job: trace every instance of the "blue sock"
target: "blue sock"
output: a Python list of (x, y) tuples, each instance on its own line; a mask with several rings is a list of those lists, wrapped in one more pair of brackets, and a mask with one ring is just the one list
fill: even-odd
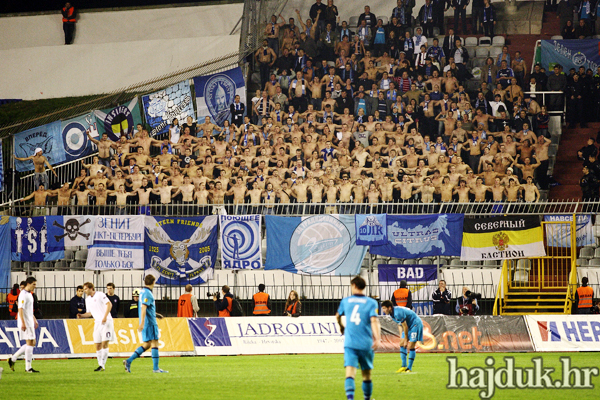
[(135, 350), (135, 351), (129, 358), (127, 361), (129, 362), (127, 363), (132, 363), (132, 361), (141, 356), (145, 351), (145, 349), (141, 346)]
[(354, 378), (348, 377), (347, 377), (345, 381), (345, 389), (346, 395), (348, 400), (353, 400), (354, 398), (355, 386), (355, 382)]
[(412, 371), (412, 367), (416, 356), (416, 351), (415, 349), (411, 349), (409, 353), (408, 362), (408, 369)]
[(402, 367), (407, 367), (407, 348), (405, 347), (401, 347), (400, 350), (400, 354), (402, 362)]
[(159, 368), (159, 353), (158, 348), (152, 348), (151, 352), (152, 356), (153, 366), (153, 370), (158, 370)]
[(364, 397), (365, 400), (370, 400), (372, 393), (373, 388), (373, 384), (371, 380), (367, 380), (369, 381), (363, 381), (362, 386)]

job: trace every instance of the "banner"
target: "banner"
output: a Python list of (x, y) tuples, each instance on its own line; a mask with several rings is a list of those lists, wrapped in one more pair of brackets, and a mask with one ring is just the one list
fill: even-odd
[[(544, 215), (544, 221), (549, 222), (565, 222), (560, 224), (544, 224), (548, 247), (571, 247), (571, 226), (570, 222), (574, 219), (572, 215)], [(593, 235), (593, 227), (591, 215), (577, 215), (576, 224), (576, 246), (581, 247), (595, 244), (595, 239)]]
[(59, 260), (64, 259), (64, 245), (58, 244), (54, 241), (49, 240), (48, 231), (47, 217), (32, 217), (28, 218), (14, 217), (10, 217), (11, 233), (11, 257), (13, 261), (30, 262), (38, 262)]
[(89, 249), (88, 256), (85, 268), (89, 270), (118, 269), (144, 269), (144, 221), (143, 216), (116, 217), (98, 216), (96, 220), (93, 245)]
[[(189, 79), (167, 88), (159, 91), (142, 97), (145, 119), (151, 128), (150, 137), (154, 137), (168, 131), (168, 127), (176, 117), (182, 125), (188, 116), (194, 116), (194, 112)], [(190, 132), (194, 137), (196, 132)]]
[[(417, 352), (427, 353), (470, 352), (474, 353), (485, 352), (521, 352), (534, 350), (527, 328), (524, 317), (520, 316), (430, 316), (421, 318), (423, 322), (423, 342), (417, 342)], [(398, 324), (388, 316), (380, 317), (382, 341), (382, 346), (377, 352), (398, 353), (399, 343), (400, 338)]]
[[(157, 320), (160, 336), (158, 347), (162, 355), (180, 355), (193, 352), (194, 348), (186, 318), (164, 318)], [(137, 330), (139, 323), (138, 319), (114, 318), (114, 338), (109, 343), (109, 351), (111, 356), (129, 356), (139, 347), (142, 342), (141, 334)], [(70, 319), (64, 321), (67, 327), (73, 354), (81, 356), (85, 355), (90, 356), (95, 355), (96, 351), (93, 339), (94, 319)], [(145, 355), (150, 357), (150, 351), (146, 351)]]
[(378, 268), (379, 292), (380, 299), (385, 300), (391, 299), (394, 291), (400, 287), (400, 282), (403, 280), (407, 281), (408, 287), (412, 294), (412, 301), (413, 311), (419, 315), (433, 315), (433, 302), (431, 298), (432, 293), (437, 289), (437, 281), (438, 277), (437, 265), (390, 265), (380, 264)]
[(600, 40), (596, 39), (584, 39), (580, 40), (541, 40), (541, 65), (552, 74), (555, 63), (563, 66), (565, 73), (572, 68), (578, 69), (582, 66), (587, 70), (597, 71), (598, 66), (600, 66)]
[(367, 215), (355, 214), (355, 224), (357, 228), (356, 244), (365, 246), (374, 245), (384, 245), (388, 242), (387, 235), (387, 222), (386, 214), (375, 214)]
[(446, 256), (460, 256), (464, 214), (440, 214), (438, 215), (387, 215), (387, 244), (380, 246), (370, 246), (370, 253), (388, 257), (413, 259), (425, 257)]
[[(66, 161), (66, 157), (61, 136), (61, 121), (56, 121), (51, 123), (24, 131), (14, 135), (14, 153), (16, 157), (22, 158), (26, 158), (34, 155), (37, 148), (41, 149), (49, 164), (54, 165), (62, 163)], [(15, 169), (19, 172), (29, 171), (34, 169), (33, 160), (24, 161), (14, 160)]]
[(354, 216), (348, 215), (322, 215), (306, 217), (282, 217), (266, 215), (267, 243), (267, 250), (265, 270), (280, 269), (293, 273), (324, 275), (355, 275), (359, 273), (367, 248), (356, 244), (355, 221)]
[(66, 161), (74, 161), (93, 153), (97, 151), (97, 147), (88, 137), (86, 131), (89, 131), (91, 137), (95, 139), (99, 138), (98, 124), (93, 112), (61, 122), (62, 141), (66, 155)]
[(69, 246), (73, 247), (78, 246), (89, 246), (93, 245), (96, 222), (96, 216), (47, 216), (48, 230), (48, 234), (49, 240), (58, 247), (62, 247)]
[(469, 219), (464, 219), (464, 229), (461, 253), (461, 261), (498, 260), (512, 258), (541, 257), (546, 255), (543, 240), (543, 234), (538, 215), (530, 216), (506, 216)]
[(233, 102), (236, 95), (240, 95), (240, 103), (246, 104), (246, 97), (245, 82), (241, 68), (239, 67), (211, 75), (197, 77), (193, 78), (194, 82), (197, 109), (198, 113), (198, 120), (204, 122), (204, 118), (209, 116), (214, 123), (221, 126), (225, 120), (230, 120), (230, 106)]
[(0, 253), (0, 288), (5, 288), (0, 290), (1, 291), (6, 290), (6, 294), (10, 291), (11, 285), (10, 275), (11, 271), (11, 253), (7, 251), (11, 244), (11, 230), (10, 219), (7, 215), (0, 217), (0, 249), (4, 249)]
[(236, 216), (230, 215), (219, 215), (221, 234), (219, 240), (223, 269), (258, 269), (262, 268), (261, 221), (261, 215)]
[(344, 339), (334, 316), (304, 316), (300, 318), (280, 317), (197, 318), (188, 319), (195, 348), (197, 355), (280, 354), (300, 353), (305, 354), (344, 353), (343, 347)]
[[(4, 174), (3, 157), (2, 148), (2, 144), (0, 139), (0, 192), (4, 191), (4, 181), (5, 183)], [(11, 188), (7, 189), (10, 190)]]
[(124, 135), (131, 136), (137, 124), (142, 124), (142, 122), (137, 96), (125, 105), (120, 105), (111, 109), (95, 110), (94, 114), (97, 120), (100, 133), (106, 133), (111, 141), (118, 141), (121, 136)]
[(572, 351), (600, 351), (600, 320), (598, 315), (526, 315), (526, 319), (530, 334), (536, 351), (549, 351), (553, 352)]
[[(46, 358), (45, 355), (52, 355), (64, 357), (72, 353), (65, 327), (64, 320), (38, 320), (39, 328), (35, 330), (36, 338), (36, 344), (34, 350), (34, 358)], [(19, 339), (19, 330), (15, 319), (4, 321), (0, 319), (0, 357), (8, 357), (15, 353), (25, 342)]]
[(145, 274), (153, 274), (157, 279), (157, 284), (169, 284), (173, 285), (200, 284), (212, 279), (218, 249), (217, 236), (217, 216), (183, 218), (147, 217), (145, 219), (145, 247), (144, 252)]

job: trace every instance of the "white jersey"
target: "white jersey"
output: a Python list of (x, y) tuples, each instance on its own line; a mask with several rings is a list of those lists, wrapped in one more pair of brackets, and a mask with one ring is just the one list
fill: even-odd
[[(23, 318), (25, 321), (26, 328), (34, 329), (34, 315), (33, 311), (34, 301), (32, 294), (26, 290), (22, 290), (19, 295), (18, 300), (18, 308), (23, 310)], [(22, 327), (22, 319), (17, 317), (18, 324), (18, 328), (21, 329)]]
[[(86, 311), (91, 313), (94, 319), (96, 324), (100, 324), (102, 321), (106, 312), (107, 307), (106, 303), (110, 303), (110, 301), (107, 297), (103, 292), (96, 291), (93, 296), (87, 296), (85, 300), (86, 307)], [(107, 321), (112, 321), (112, 316), (108, 312)]]

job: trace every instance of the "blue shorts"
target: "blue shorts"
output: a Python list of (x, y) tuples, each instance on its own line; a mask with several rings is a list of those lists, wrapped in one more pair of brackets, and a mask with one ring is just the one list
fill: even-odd
[(344, 348), (345, 351), (344, 356), (344, 365), (345, 367), (349, 366), (357, 368), (360, 365), (361, 370), (373, 370), (374, 350), (360, 350), (349, 348)]
[(157, 325), (153, 324), (146, 324), (143, 329), (142, 332), (142, 341), (145, 342), (149, 342), (153, 340), (158, 340), (159, 338), (159, 330)]
[[(409, 338), (408, 342), (418, 342), (418, 341), (422, 342), (423, 340), (423, 326), (422, 322), (420, 322), (415, 324), (410, 327), (408, 332)], [(404, 339), (404, 333), (403, 331), (402, 336)]]

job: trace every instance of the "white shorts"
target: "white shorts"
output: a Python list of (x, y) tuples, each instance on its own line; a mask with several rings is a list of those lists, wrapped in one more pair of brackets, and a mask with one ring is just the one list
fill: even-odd
[(111, 320), (107, 320), (106, 324), (99, 323), (95, 323), (94, 328), (93, 339), (95, 344), (101, 343), (107, 341), (111, 341), (114, 337), (114, 326), (112, 318)]
[(35, 329), (32, 327), (28, 328), (27, 327), (25, 331), (19, 329), (20, 335), (20, 340), (35, 340), (36, 338), (35, 333)]

